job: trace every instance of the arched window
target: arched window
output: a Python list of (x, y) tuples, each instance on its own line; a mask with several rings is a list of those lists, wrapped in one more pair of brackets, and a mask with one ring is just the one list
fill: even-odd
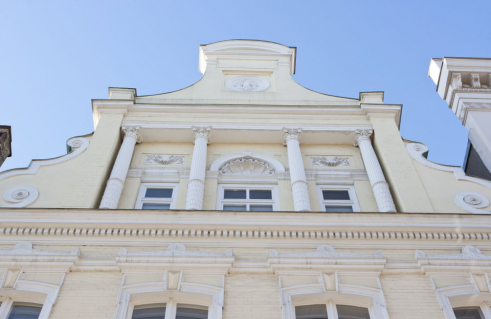
[(325, 304), (307, 305), (295, 307), (295, 318), (298, 319), (370, 319), (369, 311), (368, 308), (354, 306), (344, 305), (337, 305), (332, 302)]
[(175, 302), (171, 302), (167, 304), (153, 304), (134, 306), (131, 319), (197, 319), (208, 319), (208, 307), (185, 304), (179, 304)]

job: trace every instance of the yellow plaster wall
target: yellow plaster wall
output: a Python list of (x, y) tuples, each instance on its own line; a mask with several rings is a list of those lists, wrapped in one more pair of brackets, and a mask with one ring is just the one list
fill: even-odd
[(433, 212), (434, 210), (428, 197), (428, 195), (413, 165), (410, 157), (406, 150), (395, 121), (391, 118), (372, 116), (370, 119), (374, 129), (374, 146), (383, 169), (387, 180), (390, 185), (390, 189), (399, 212)]
[(114, 316), (119, 290), (123, 277), (122, 273), (114, 272), (69, 272), (66, 277), (57, 299), (50, 315), (50, 319), (86, 318), (97, 319), (112, 319)]
[[(491, 199), (491, 189), (479, 184), (463, 180), (458, 180), (453, 172), (447, 172), (425, 166), (414, 159), (412, 159), (414, 166), (422, 181), (427, 192), (430, 200), (437, 213), (469, 213), (455, 205), (455, 195), (460, 192), (465, 191), (477, 192)], [(481, 209), (489, 211), (491, 205)]]

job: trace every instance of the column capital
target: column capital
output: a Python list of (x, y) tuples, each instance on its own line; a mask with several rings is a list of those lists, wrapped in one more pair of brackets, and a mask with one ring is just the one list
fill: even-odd
[(210, 138), (211, 126), (206, 127), (202, 127), (192, 126), (192, 128), (194, 135), (194, 139), (202, 138), (206, 139), (208, 144), (210, 144)]
[(302, 131), (302, 129), (298, 128), (291, 129), (289, 128), (283, 128), (284, 136), (284, 145), (286, 145), (289, 140), (299, 140), (300, 135)]
[(373, 130), (355, 130), (355, 142), (354, 146), (359, 146), (359, 144), (363, 141), (368, 140), (369, 142), (372, 134), (373, 134)]
[(141, 143), (140, 136), (139, 132), (140, 128), (139, 126), (122, 126), (122, 131), (124, 132), (124, 136), (127, 137), (127, 136), (132, 137), (136, 140), (136, 143)]

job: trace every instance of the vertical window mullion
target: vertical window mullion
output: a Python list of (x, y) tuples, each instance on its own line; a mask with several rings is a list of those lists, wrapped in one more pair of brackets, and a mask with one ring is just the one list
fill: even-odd
[(177, 304), (174, 300), (170, 299), (169, 302), (166, 303), (166, 307), (165, 318), (168, 319), (175, 319), (176, 315), (177, 308)]
[(7, 319), (8, 316), (11, 308), (12, 308), (13, 304), (13, 300), (10, 298), (8, 298), (8, 299), (2, 302), (0, 306), (0, 319)]
[(338, 319), (338, 315), (337, 311), (336, 306), (330, 299), (326, 305), (327, 309), (328, 319)]

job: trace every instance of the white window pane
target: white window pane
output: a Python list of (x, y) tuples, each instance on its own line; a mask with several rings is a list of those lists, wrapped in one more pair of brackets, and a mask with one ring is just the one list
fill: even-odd
[(145, 203), (142, 205), (142, 209), (147, 210), (169, 210), (170, 208), (170, 204), (166, 204), (150, 203)]
[(370, 319), (369, 313), (367, 308), (351, 306), (342, 305), (338, 305), (337, 308), (338, 315), (338, 319)]
[(246, 199), (246, 190), (239, 190), (228, 189), (224, 190), (224, 199)]
[(224, 205), (223, 207), (223, 211), (245, 211), (247, 210), (246, 205)]
[(273, 206), (271, 205), (250, 205), (250, 211), (273, 211)]
[(182, 307), (177, 307), (176, 315), (176, 319), (207, 319), (208, 317), (208, 311), (204, 309), (200, 309), (197, 307), (190, 308)]
[(322, 304), (323, 305), (317, 305), (299, 306), (295, 307), (295, 311), (296, 319), (327, 319), (327, 310), (326, 305)]
[(346, 190), (324, 190), (322, 191), (324, 200), (350, 200), (349, 192)]
[(250, 190), (250, 199), (272, 199), (272, 191), (270, 190)]
[(326, 205), (325, 207), (325, 211), (328, 212), (353, 212), (353, 210), (352, 206), (333, 205)]
[(153, 188), (147, 188), (145, 194), (145, 198), (172, 198), (173, 189), (169, 189)]
[(165, 318), (165, 314), (166, 308), (164, 307), (149, 307), (151, 308), (147, 308), (139, 309), (135, 308), (132, 315), (132, 319), (163, 319)]
[(9, 319), (36, 319), (38, 318), (42, 308), (37, 306), (18, 305), (14, 305), (8, 318)]
[(465, 308), (454, 308), (454, 313), (457, 319), (483, 319), (484, 317), (479, 307), (467, 307)]

